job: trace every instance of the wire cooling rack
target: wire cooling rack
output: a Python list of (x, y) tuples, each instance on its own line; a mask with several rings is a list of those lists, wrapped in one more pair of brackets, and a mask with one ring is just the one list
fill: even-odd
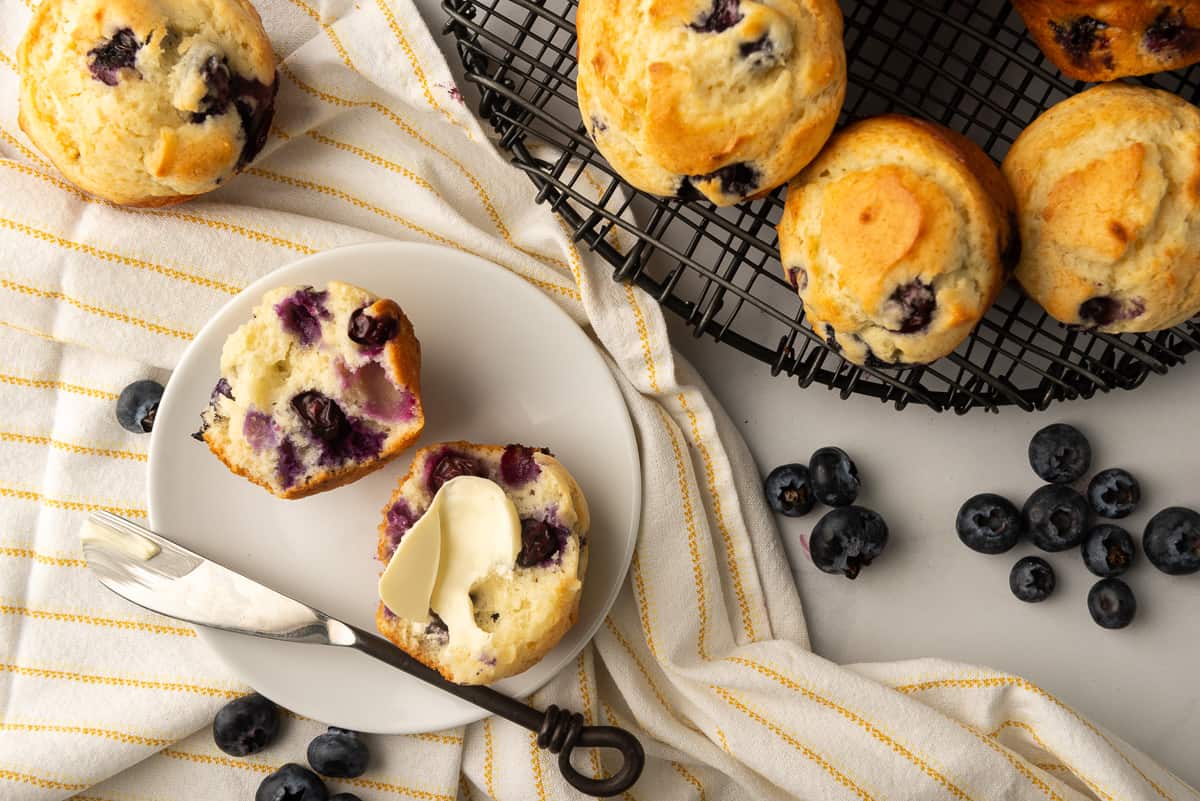
[[(826, 385), (846, 397), (856, 393), (876, 397), (901, 409), (911, 403), (960, 412), (1014, 405), (1030, 412), (1057, 401), (1139, 386), (1150, 373), (1164, 373), (1200, 346), (1200, 318), (1169, 330), (1141, 335), (1105, 335), (1062, 326), (1010, 285), (971, 336), (952, 355), (925, 367), (865, 368), (846, 362), (805, 324), (801, 304), (781, 273), (775, 231), (783, 206), (783, 191), (724, 210), (703, 202), (656, 198), (629, 188), (600, 156), (582, 126), (576, 106), (576, 0), (442, 0), (468, 79), (480, 89), (479, 114), (493, 126), (501, 145), (538, 188), (538, 201), (549, 203), (580, 241), (613, 265), (615, 279), (635, 283), (687, 322), (696, 336), (710, 336), (768, 364), (772, 374), (793, 376), (801, 386)], [(1085, 86), (1062, 76), (1031, 41), (1017, 12), (1000, 0), (916, 2), (842, 0), (849, 81), (841, 122), (892, 111), (934, 120), (970, 136), (999, 162), (1022, 129), (1044, 110)], [(1196, 102), (1200, 89), (1199, 66), (1142, 80)]]

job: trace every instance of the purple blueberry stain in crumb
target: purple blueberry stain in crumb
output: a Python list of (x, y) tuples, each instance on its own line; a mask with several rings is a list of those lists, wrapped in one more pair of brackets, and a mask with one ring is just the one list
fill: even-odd
[(303, 464), (294, 442), (289, 438), (285, 438), (279, 448), (279, 453), (277, 461), (277, 473), (280, 484), (286, 489), (294, 485), (303, 471)]
[(382, 451), (386, 435), (385, 431), (360, 418), (351, 417), (343, 434), (331, 440), (321, 440), (321, 454), (318, 461), (322, 466), (333, 467), (349, 462), (363, 462), (377, 458)]
[(739, 44), (739, 54), (741, 58), (745, 59), (752, 70), (759, 71), (770, 69), (780, 62), (780, 57), (776, 50), (775, 42), (765, 33), (754, 40)]
[(385, 604), (383, 607), (383, 614), (385, 619), (390, 620), (395, 620), (399, 617), (388, 607)]
[(593, 114), (590, 119), (590, 126), (592, 135), (603, 133), (607, 131), (608, 127), (604, 120)]
[(1074, 64), (1081, 66), (1088, 64), (1095, 49), (1105, 50), (1109, 47), (1108, 38), (1102, 33), (1109, 25), (1090, 16), (1082, 16), (1064, 24), (1053, 21), (1049, 22), (1054, 41), (1061, 47)]
[(692, 177), (697, 181), (718, 180), (722, 193), (733, 196), (745, 197), (751, 194), (757, 189), (760, 178), (757, 169), (745, 162), (736, 162), (720, 168), (714, 172)]
[(447, 450), (439, 456), (430, 460), (428, 469), (427, 486), (430, 493), (434, 494), (448, 481), (459, 476), (480, 476), (483, 472), (482, 468), (477, 461), (468, 456)]
[(118, 30), (109, 38), (88, 52), (88, 67), (94, 79), (111, 87), (118, 86), (121, 69), (134, 69), (138, 52), (142, 46), (133, 31), (127, 27)]
[(1170, 57), (1194, 50), (1200, 38), (1200, 31), (1187, 25), (1183, 13), (1166, 6), (1146, 29), (1143, 40), (1146, 48), (1154, 53)]
[(199, 104), (199, 110), (191, 115), (192, 123), (202, 123), (210, 116), (219, 116), (226, 112), (231, 101), (232, 75), (225, 58), (214, 55), (208, 58), (201, 69), (201, 75), (206, 87), (206, 92)]
[(929, 324), (937, 308), (936, 296), (933, 287), (918, 279), (898, 287), (889, 298), (888, 305), (896, 309), (899, 319), (899, 328), (891, 329), (897, 333), (910, 334), (924, 330)]
[(500, 463), (501, 476), (504, 482), (513, 487), (520, 487), (536, 479), (541, 474), (541, 468), (535, 460), (535, 450), (521, 445), (511, 444), (504, 449)]
[(521, 524), (521, 536), (522, 546), (516, 561), (518, 566), (524, 568), (548, 565), (565, 547), (568, 535), (567, 530), (553, 525), (545, 521), (533, 519), (522, 519)]
[(388, 341), (395, 337), (399, 329), (399, 320), (391, 314), (369, 314), (366, 307), (362, 307), (352, 313), (348, 326), (348, 337), (357, 344), (376, 348), (380, 348)]
[(1085, 327), (1094, 328), (1107, 326), (1117, 322), (1135, 319), (1145, 312), (1145, 304), (1143, 299), (1137, 298), (1126, 301), (1109, 296), (1097, 296), (1086, 301), (1080, 305), (1078, 313)]
[(278, 443), (278, 432), (270, 415), (259, 410), (251, 409), (246, 414), (243, 425), (243, 435), (255, 451), (259, 451), (275, 447)]
[(329, 320), (332, 316), (324, 304), (329, 294), (325, 291), (316, 291), (312, 286), (301, 288), (275, 305), (275, 311), (281, 320), (284, 330), (298, 338), (302, 345), (310, 346), (321, 338), (321, 320)]
[(405, 499), (398, 499), (388, 510), (386, 514), (386, 523), (385, 530), (387, 538), (387, 554), (389, 560), (403, 537), (417, 519)]
[(350, 428), (346, 415), (335, 401), (317, 390), (310, 390), (298, 394), (292, 398), (291, 405), (314, 436), (323, 442), (328, 443), (345, 438)]
[(356, 370), (349, 370), (339, 363), (338, 370), (343, 387), (361, 396), (362, 409), (369, 417), (390, 422), (406, 422), (412, 420), (416, 413), (416, 397), (407, 389), (396, 386), (389, 377), (387, 369), (377, 362), (369, 362)]
[(231, 386), (226, 378), (220, 377), (215, 386), (210, 397), (210, 404), (215, 405), (221, 395), (231, 400), (234, 399)]
[(702, 33), (719, 33), (732, 27), (743, 19), (738, 0), (713, 0), (713, 5), (707, 10), (694, 22), (689, 25), (692, 30)]

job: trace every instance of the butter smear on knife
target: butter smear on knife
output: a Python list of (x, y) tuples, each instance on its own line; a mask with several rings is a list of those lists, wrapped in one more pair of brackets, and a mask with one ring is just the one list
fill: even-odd
[(492, 636), (476, 626), (470, 594), (472, 588), (487, 576), (512, 570), (521, 547), (521, 528), (516, 509), (501, 487), (488, 479), (472, 476), (460, 476), (449, 481), (440, 488), (427, 511), (402, 538), (379, 581), (379, 595), (384, 604), (396, 615), (414, 621), (427, 621), (431, 610), (440, 616), (448, 629), (451, 646), (474, 650), (484, 647)]

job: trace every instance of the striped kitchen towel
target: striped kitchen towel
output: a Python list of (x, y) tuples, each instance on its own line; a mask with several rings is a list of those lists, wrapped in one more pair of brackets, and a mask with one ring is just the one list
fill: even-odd
[[(331, 247), (383, 238), (433, 242), (480, 255), (539, 287), (592, 332), (610, 356), (638, 430), (645, 479), (643, 532), (625, 588), (591, 647), (532, 699), (582, 710), (589, 721), (630, 726), (646, 740), (650, 764), (628, 799), (884, 799), (1182, 801), (1200, 797), (1168, 771), (1019, 677), (937, 661), (841, 667), (811, 653), (788, 561), (757, 489), (757, 471), (740, 437), (693, 371), (672, 352), (661, 312), (648, 296), (610, 281), (608, 268), (574, 246), (551, 211), (534, 203), (530, 183), (506, 163), (461, 101), (444, 60), (410, 0), (260, 0), (259, 7), (282, 60), (279, 112), (268, 147), (246, 174), (204, 200), (160, 211), (123, 210), (77, 192), (41, 158), (17, 127), (15, 50), (35, 0), (0, 0), (0, 597), (0, 799), (143, 801), (249, 800), (262, 776), (299, 755), (321, 724), (291, 715), (280, 743), (248, 759), (231, 759), (215, 749), (206, 730), (216, 708), (247, 689), (206, 651), (190, 628), (134, 609), (99, 587), (85, 571), (75, 533), (86, 511), (103, 507), (135, 518), (145, 514), (146, 440), (121, 431), (112, 414), (116, 391), (138, 377), (165, 379), (192, 335), (237, 290), (274, 267)], [(455, 731), (372, 739), (376, 758), (366, 776), (332, 785), (368, 800), (539, 799), (577, 798), (526, 731), (490, 719)], [(582, 758), (582, 768), (599, 775), (605, 760), (593, 751)]]

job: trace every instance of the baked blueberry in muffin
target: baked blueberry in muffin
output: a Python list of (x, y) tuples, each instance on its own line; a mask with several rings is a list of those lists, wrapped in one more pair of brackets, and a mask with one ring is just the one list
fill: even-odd
[(234, 472), (284, 498), (300, 498), (353, 481), (383, 465), (417, 439), (425, 423), (420, 392), (420, 347), (409, 321), (395, 301), (375, 297), (363, 289), (333, 281), (324, 288), (285, 286), (266, 293), (250, 319), (227, 339), (221, 355), (221, 376), (202, 415), (203, 427), (198, 436)]
[(1200, 309), (1200, 109), (1167, 92), (1117, 83), (1098, 86), (1059, 103), (1034, 121), (1014, 143), (1002, 166), (1015, 194), (1024, 249), (1016, 274), (1025, 291), (1056, 319), (1064, 323), (1107, 332), (1136, 332), (1156, 330), (1184, 322)]
[(853, 363), (878, 366), (928, 363), (952, 352), (977, 324), (996, 297), (1019, 249), (1014, 242), (1013, 201), (999, 170), (976, 145), (952, 131), (924, 121), (891, 115), (860, 121), (835, 135), (820, 156), (791, 183), (779, 229), (781, 258), (787, 280), (799, 293), (809, 322), (834, 351)]
[(1031, 35), (1051, 61), (1065, 74), (1073, 78), (1095, 82), (1182, 68), (1200, 59), (1200, 3), (1195, 0), (1174, 0), (1168, 3), (1157, 0), (1014, 0), (1013, 4), (1021, 14)]
[(400, 543), (429, 510), (438, 492), (460, 477), (471, 476), (494, 482), (515, 508), (520, 541), (510, 564), (504, 564), (469, 588), (474, 638), (455, 631), (434, 608), (421, 619), (400, 618), (381, 601), (376, 618), (378, 630), (388, 639), (453, 682), (472, 684), (489, 683), (526, 670), (546, 654), (576, 621), (587, 561), (588, 506), (580, 487), (560, 461), (544, 449), (515, 445), (501, 446), (449, 441), (420, 449), (382, 514), (376, 556), (387, 566)]
[(45, 0), (38, 7), (17, 55), (21, 71), (20, 124), (33, 141), (69, 180), (88, 192), (124, 205), (161, 207), (215, 189), (254, 159), (266, 142), (278, 87), (274, 54), (256, 11), (247, 0)]
[(793, 176), (816, 155), (833, 130), (845, 94), (846, 72), (841, 13), (834, 0), (686, 0), (664, 3), (637, 3), (630, 0), (582, 0), (577, 15), (579, 46), (578, 102), (587, 130), (603, 155), (629, 184), (653, 194), (688, 199), (706, 198), (721, 206), (764, 194)]

